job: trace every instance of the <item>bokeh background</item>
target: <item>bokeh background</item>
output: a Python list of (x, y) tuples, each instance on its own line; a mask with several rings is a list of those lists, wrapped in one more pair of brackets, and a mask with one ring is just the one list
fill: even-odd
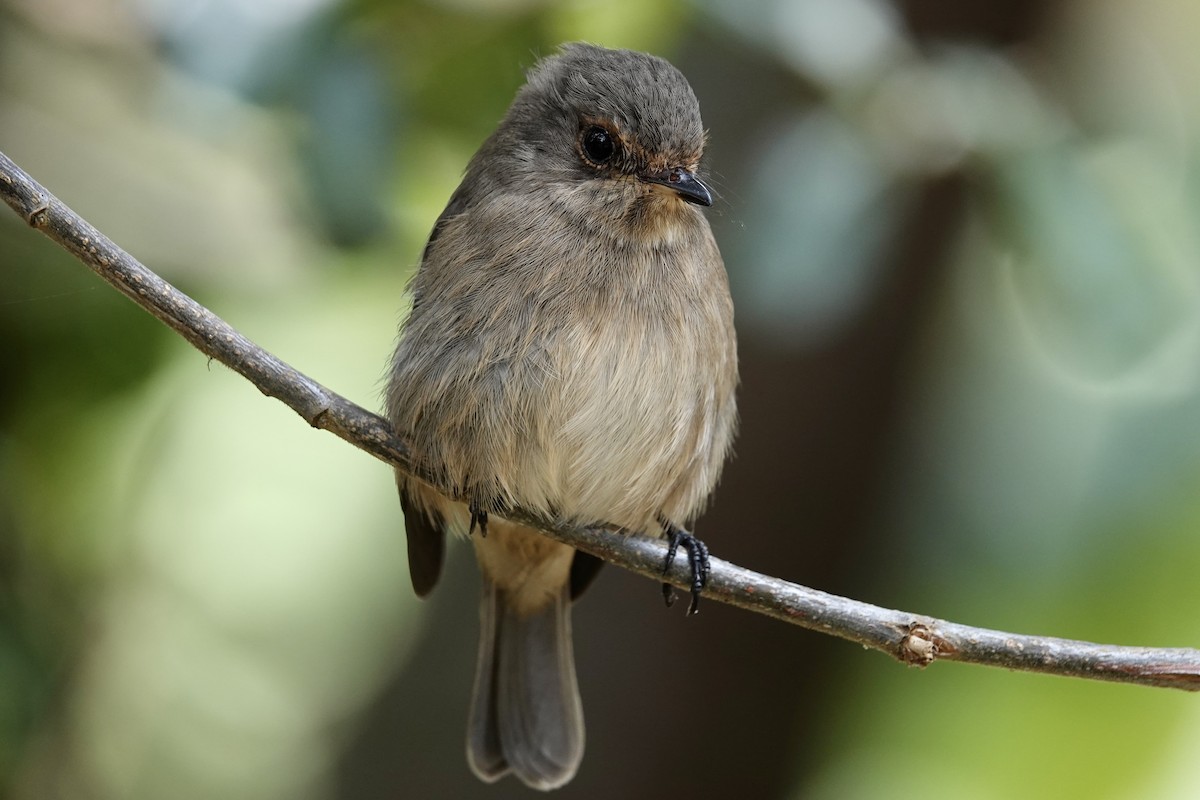
[[(0, 148), (115, 240), (264, 346), (347, 396), (376, 409), (409, 274), (467, 159), (500, 117), (533, 60), (574, 38), (649, 50), (672, 59), (692, 80), (711, 132), (708, 166), (722, 197), (710, 214), (735, 290), (743, 367), (741, 439), (700, 532), (722, 558), (826, 590), (970, 624), (1126, 644), (1200, 645), (1200, 38), (1200, 7), (1190, 0), (695, 0), (425, 0), (0, 0)], [(470, 776), (461, 752), (476, 633), (476, 578), (467, 547), (454, 547), (447, 575), (430, 601), (416, 602), (408, 586), (401, 519), (388, 468), (299, 419), (187, 345), (5, 211), (0, 223), (0, 795), (21, 799), (513, 798), (531, 794), (511, 781), (487, 787)], [(1190, 695), (945, 664), (908, 670), (877, 654), (708, 602), (694, 620), (662, 608), (656, 585), (609, 568), (575, 610), (576, 648), (590, 740), (581, 772), (562, 798), (1200, 798), (1200, 705)]]

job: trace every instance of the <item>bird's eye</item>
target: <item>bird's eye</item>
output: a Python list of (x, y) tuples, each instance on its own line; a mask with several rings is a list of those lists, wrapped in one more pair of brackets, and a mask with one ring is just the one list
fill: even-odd
[(582, 148), (587, 158), (595, 164), (603, 164), (610, 160), (616, 151), (616, 144), (611, 134), (603, 128), (598, 126), (592, 126), (585, 131), (582, 137)]

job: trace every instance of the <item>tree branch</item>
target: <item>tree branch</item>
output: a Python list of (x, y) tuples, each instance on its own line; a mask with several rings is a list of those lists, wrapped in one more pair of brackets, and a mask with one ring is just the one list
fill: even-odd
[[(940, 659), (1005, 667), (1010, 669), (1200, 691), (1200, 650), (1181, 648), (1147, 648), (1106, 645), (980, 629), (862, 603), (766, 576), (714, 558), (706, 597), (879, 650), (907, 664), (923, 666)], [(25, 221), (76, 256), (80, 261), (209, 356), (243, 375), (267, 395), (282, 401), (311, 425), (329, 431), (379, 459), (430, 483), (430, 476), (421, 472), (408, 444), (398, 436), (386, 419), (363, 409), (296, 370), (254, 344), (221, 319), (153, 273), (49, 193), (0, 152), (0, 196)], [(621, 535), (608, 529), (578, 527), (516, 511), (506, 516), (534, 525), (550, 537), (654, 580), (661, 580), (666, 548), (660, 541)], [(680, 558), (665, 579), (684, 589), (691, 580), (685, 561)]]

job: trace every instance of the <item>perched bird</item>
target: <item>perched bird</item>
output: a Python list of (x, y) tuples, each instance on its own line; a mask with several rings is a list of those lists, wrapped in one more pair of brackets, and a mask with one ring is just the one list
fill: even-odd
[(573, 43), (534, 66), (498, 127), (476, 153), (431, 235), (412, 285), (412, 307), (393, 358), (387, 397), (389, 418), (408, 440), (437, 487), (397, 473), (407, 532), (410, 573), (416, 593), (424, 597), (439, 579), (446, 531), (471, 537), (483, 579), (480, 640), (467, 740), (469, 766), (485, 782), (512, 772), (531, 788), (551, 789), (571, 780), (583, 756), (584, 729), (571, 640), (570, 605), (601, 563), (503, 516), (514, 507), (555, 519), (608, 525), (633, 533), (663, 535), (686, 548), (694, 573), (693, 602), (708, 569), (704, 546), (684, 531), (716, 484), (735, 430), (737, 362), (732, 303), (722, 259), (701, 209), (713, 199), (699, 172), (705, 137), (696, 98), (684, 76), (664, 59), (641, 53)]

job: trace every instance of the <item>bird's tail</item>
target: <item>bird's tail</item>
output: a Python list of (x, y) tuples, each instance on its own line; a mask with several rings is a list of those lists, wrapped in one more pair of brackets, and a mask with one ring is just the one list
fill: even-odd
[(468, 728), (467, 755), (472, 771), (484, 781), (494, 781), (511, 771), (527, 786), (545, 790), (557, 788), (571, 780), (580, 764), (584, 747), (584, 726), (574, 664), (571, 634), (569, 586), (565, 584), (555, 600), (540, 610), (527, 614), (517, 614), (506, 600), (506, 593), (485, 576), (481, 606), (481, 633)]

